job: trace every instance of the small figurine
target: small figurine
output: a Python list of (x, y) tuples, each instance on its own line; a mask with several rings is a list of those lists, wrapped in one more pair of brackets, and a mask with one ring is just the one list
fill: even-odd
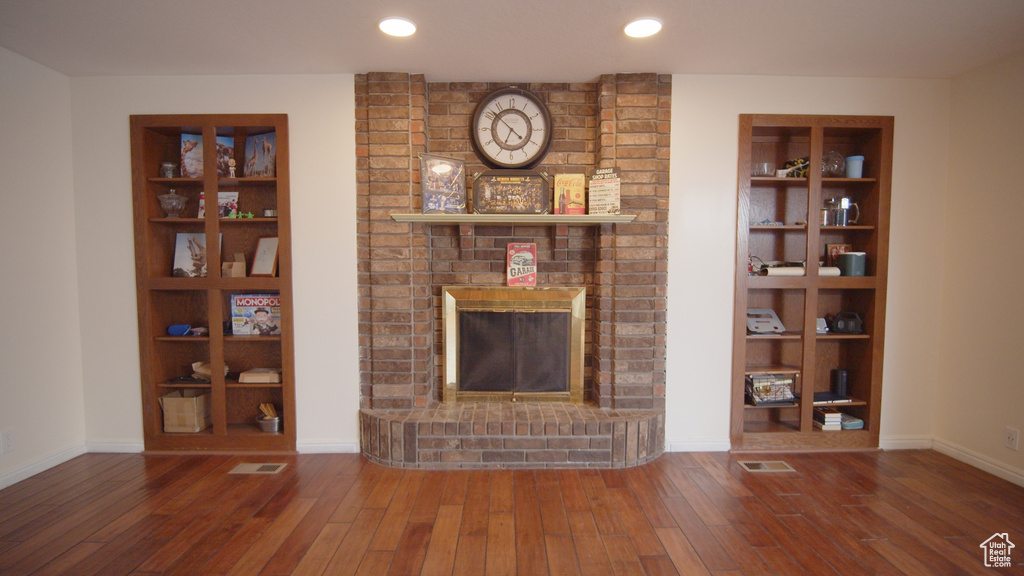
[(229, 169), (229, 178), (236, 178), (236, 162), (234, 158), (230, 158), (228, 161)]

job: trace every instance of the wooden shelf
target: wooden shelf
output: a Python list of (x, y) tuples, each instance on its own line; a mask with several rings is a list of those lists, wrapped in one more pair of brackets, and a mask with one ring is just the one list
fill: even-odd
[[(294, 453), (296, 440), (293, 313), (292, 309), (288, 121), (284, 114), (216, 114), (212, 115), (134, 115), (130, 117), (133, 203), (143, 425), (146, 452), (153, 452)], [(231, 334), (232, 294), (276, 294), (280, 297), (279, 336), (236, 336)], [(211, 426), (197, 433), (166, 433), (161, 397), (182, 389), (194, 389), (208, 395)], [(215, 140), (219, 150), (231, 150), (237, 166), (245, 166), (247, 141), (271, 133), (275, 136), (272, 156), (277, 176), (226, 178), (218, 176), (218, 155), (213, 153)], [(275, 277), (221, 277), (221, 263), (241, 252), (250, 266), (260, 237), (278, 236), (278, 271)], [(172, 277), (177, 233), (203, 234), (212, 243), (219, 239), (220, 248), (206, 253), (207, 277)], [(200, 134), (209, 147), (201, 161), (205, 176), (198, 178), (158, 178), (162, 163), (181, 161), (182, 134)], [(237, 192), (238, 211), (259, 216), (252, 218), (221, 218), (215, 209), (202, 218), (196, 217), (200, 196), (214, 200), (223, 191)], [(238, 383), (236, 373), (258, 366), (279, 366), (285, 376), (280, 383)], [(262, 433), (255, 421), (261, 403), (273, 403), (286, 422), (280, 433)], [(172, 189), (188, 198), (183, 217), (167, 218), (156, 197)], [(210, 383), (193, 383), (176, 380), (191, 375), (193, 361), (209, 362), (211, 373)], [(167, 326), (182, 323), (209, 328), (205, 336), (168, 336)], [(264, 210), (276, 210), (279, 217), (263, 217)]]
[(798, 332), (785, 332), (778, 334), (747, 334), (747, 340), (802, 340), (802, 333)]
[[(893, 117), (873, 116), (772, 115), (740, 115), (737, 198), (738, 206), (733, 357), (731, 440), (733, 451), (861, 450), (878, 448), (889, 237), (893, 136)], [(823, 431), (813, 427), (813, 403), (807, 401), (785, 406), (750, 406), (745, 401), (745, 375), (753, 373), (794, 373), (798, 379), (793, 391), (809, 398), (814, 392), (829, 391), (833, 370), (847, 370), (849, 395), (858, 400), (828, 406), (854, 414), (865, 422), (864, 430)], [(828, 152), (865, 155), (865, 178), (834, 178), (812, 173), (802, 178), (750, 176), (752, 166), (763, 161), (780, 166), (795, 158), (808, 158), (811, 167), (819, 166)], [(819, 276), (816, 265), (829, 243), (849, 244), (852, 250), (867, 253), (869, 277)], [(748, 308), (772, 308), (786, 325), (799, 330), (778, 335), (747, 335), (746, 318)], [(822, 226), (818, 210), (831, 198), (848, 196), (858, 207), (858, 223), (847, 226)], [(806, 332), (818, 318), (841, 311), (855, 312), (862, 318), (863, 334), (845, 334)], [(811, 261), (804, 276), (750, 276), (747, 271), (751, 257), (767, 262)], [(775, 221), (788, 223), (779, 226), (749, 224)]]
[(758, 232), (776, 232), (793, 231), (806, 232), (808, 226), (804, 225), (750, 225), (749, 229), (751, 233)]
[(634, 222), (636, 215), (563, 215), (541, 214), (392, 214), (392, 219), (397, 222), (439, 224), (530, 224), (551, 225), (562, 224), (592, 226), (604, 224), (625, 223)]

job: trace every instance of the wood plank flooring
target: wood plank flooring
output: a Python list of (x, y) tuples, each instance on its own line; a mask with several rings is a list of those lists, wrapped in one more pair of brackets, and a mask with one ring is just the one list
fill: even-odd
[[(227, 576), (406, 575), (833, 575), (1024, 574), (1024, 489), (932, 451), (915, 451), (743, 456), (720, 453), (670, 453), (643, 467), (621, 470), (422, 471), (383, 468), (353, 454), (280, 457), (87, 454), (0, 491), (0, 575), (223, 575)], [(1005, 533), (1016, 545), (1011, 568), (985, 568), (980, 544), (996, 533)], [(794, 473), (748, 473), (736, 461), (782, 459), (798, 470)], [(234, 475), (227, 472), (242, 462), (287, 462), (287, 467), (277, 475)]]

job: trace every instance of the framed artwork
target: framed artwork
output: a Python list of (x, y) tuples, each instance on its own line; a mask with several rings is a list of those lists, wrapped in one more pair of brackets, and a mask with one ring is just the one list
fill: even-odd
[(250, 276), (254, 276), (271, 277), (276, 275), (278, 262), (278, 250), (279, 238), (276, 236), (264, 236), (259, 238), (257, 245)]
[(276, 177), (276, 131), (263, 134), (248, 136), (246, 140), (244, 157), (245, 162), (242, 174), (245, 178), (264, 177)]
[(443, 213), (467, 213), (467, 203), (465, 165), (463, 161), (436, 155), (423, 153), (419, 154), (420, 164), (420, 176), (422, 200), (422, 214)]
[(206, 233), (176, 233), (174, 258), (171, 276), (176, 277), (206, 277), (208, 273)]
[(838, 266), (838, 254), (852, 251), (852, 245), (848, 244), (830, 243), (825, 243), (825, 265), (832, 267)]
[(551, 185), (547, 176), (540, 172), (528, 170), (488, 170), (476, 176), (473, 185), (473, 195), (472, 204), (474, 213), (505, 214), (548, 214), (551, 210), (552, 198)]

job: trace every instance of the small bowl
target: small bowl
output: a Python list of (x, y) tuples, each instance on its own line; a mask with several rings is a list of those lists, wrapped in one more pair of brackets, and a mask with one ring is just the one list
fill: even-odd
[(276, 433), (280, 431), (281, 417), (279, 416), (272, 418), (258, 417), (257, 422), (262, 432)]
[(173, 189), (169, 193), (156, 196), (160, 202), (161, 207), (165, 212), (167, 217), (172, 218), (178, 218), (183, 210), (187, 201), (187, 197), (175, 193)]

